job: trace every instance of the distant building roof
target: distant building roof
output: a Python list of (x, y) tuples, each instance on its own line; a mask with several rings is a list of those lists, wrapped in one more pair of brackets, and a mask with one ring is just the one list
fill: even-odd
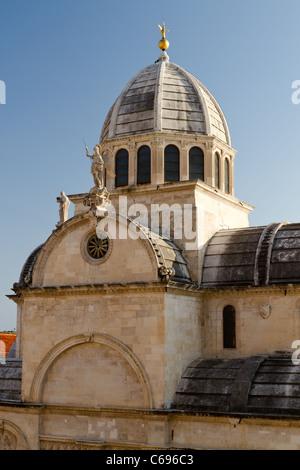
[[(5, 344), (5, 357), (8, 354), (12, 346), (16, 339), (16, 334), (14, 334), (0, 333), (0, 341)], [(0, 348), (0, 355), (3, 353), (2, 348)]]

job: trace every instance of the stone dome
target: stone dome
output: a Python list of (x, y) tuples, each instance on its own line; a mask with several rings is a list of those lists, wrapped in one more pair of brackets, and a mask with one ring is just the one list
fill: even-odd
[(230, 136), (226, 120), (218, 103), (210, 93), (199, 80), (179, 66), (166, 60), (158, 60), (157, 62), (145, 68), (131, 79), (113, 105), (106, 118), (101, 132), (100, 145), (107, 140), (146, 133), (159, 132), (174, 134), (183, 134), (213, 136), (218, 138), (227, 145), (231, 146)]

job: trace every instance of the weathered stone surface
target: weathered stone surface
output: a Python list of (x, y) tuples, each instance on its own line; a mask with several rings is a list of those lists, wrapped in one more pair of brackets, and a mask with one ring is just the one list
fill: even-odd
[(202, 287), (247, 286), (254, 286), (291, 283), (298, 283), (300, 279), (300, 224), (272, 224), (266, 227), (256, 227), (234, 230), (226, 230), (218, 232), (211, 240), (205, 254), (203, 269)]
[(199, 135), (209, 135), (217, 137), (223, 142), (230, 145), (230, 137), (225, 118), (216, 101), (204, 86), (197, 79), (180, 67), (172, 63), (160, 61), (147, 67), (139, 73), (128, 83), (108, 114), (103, 126), (100, 140), (100, 144), (109, 139), (150, 132), (181, 133)]
[(230, 414), (239, 413), (251, 415), (260, 415), (266, 417), (271, 415), (300, 416), (300, 371), (298, 366), (293, 365), (290, 357), (282, 357), (257, 356), (241, 360), (207, 360), (201, 359), (191, 364), (184, 373), (178, 386), (173, 407), (180, 410), (216, 413), (220, 412)]

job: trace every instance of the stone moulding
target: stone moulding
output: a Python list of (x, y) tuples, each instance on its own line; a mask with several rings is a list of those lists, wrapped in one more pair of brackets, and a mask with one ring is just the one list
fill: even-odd
[(38, 367), (31, 386), (30, 395), (30, 400), (32, 403), (41, 402), (42, 400), (43, 387), (48, 373), (52, 365), (59, 357), (62, 353), (75, 346), (88, 343), (97, 343), (105, 345), (119, 352), (130, 365), (135, 372), (143, 388), (145, 408), (153, 409), (153, 399), (149, 380), (145, 371), (141, 363), (131, 350), (124, 344), (115, 338), (104, 334), (91, 332), (91, 333), (73, 336), (62, 341), (53, 347), (45, 356)]
[[(99, 264), (107, 260), (111, 253), (112, 249), (112, 239), (110, 242), (111, 247), (108, 254), (102, 260), (93, 263), (86, 254), (83, 245), (87, 240), (88, 237), (91, 233), (96, 232), (96, 219), (88, 213), (76, 216), (69, 220), (49, 237), (40, 252), (34, 267), (32, 283), (33, 287), (42, 287), (47, 262), (50, 254), (68, 234), (85, 225), (87, 225), (87, 231), (80, 243), (80, 250), (81, 254), (86, 261), (93, 264)], [(157, 260), (155, 256), (155, 252), (146, 234), (142, 237), (138, 238), (137, 242), (142, 243), (148, 252), (153, 271), (154, 278), (158, 278), (157, 271)], [(118, 224), (123, 223), (130, 227), (134, 222), (129, 219), (121, 219), (120, 216), (117, 222)]]
[(105, 295), (114, 294), (117, 292), (131, 293), (138, 292), (149, 292), (164, 293), (169, 292), (184, 295), (190, 295), (197, 296), (205, 293), (202, 288), (194, 284), (186, 284), (175, 281), (165, 281), (123, 283), (111, 283), (95, 285), (96, 284), (83, 285), (59, 286), (35, 288), (25, 289), (21, 288), (15, 289), (16, 295), (8, 295), (6, 296), (16, 303), (20, 303), (24, 301), (24, 299), (38, 297), (46, 297), (90, 295)]
[(99, 259), (92, 259), (87, 250), (87, 244), (90, 237), (96, 233), (96, 229), (91, 229), (85, 233), (81, 240), (80, 245), (80, 249), (81, 255), (86, 262), (93, 265), (99, 265), (105, 262), (110, 257), (113, 247), (113, 241), (108, 235), (107, 237), (109, 240), (109, 247), (108, 251), (103, 257)]
[[(143, 443), (127, 442), (123, 442), (103, 440), (95, 440), (91, 441), (83, 439), (50, 436), (40, 435), (40, 444), (41, 450), (166, 450), (168, 447), (162, 446), (151, 446)], [(168, 449), (172, 450), (172, 448), (168, 448)]]
[(89, 221), (95, 222), (95, 229), (96, 227), (96, 223), (93, 217), (89, 213), (85, 213), (72, 218), (67, 221), (63, 225), (53, 232), (44, 245), (40, 252), (38, 257), (33, 271), (32, 282), (32, 286), (42, 286), (45, 269), (46, 265), (50, 252), (54, 250), (55, 247), (59, 245), (59, 244), (66, 235), (72, 232), (78, 228), (84, 225)]
[(0, 419), (0, 450), (29, 450), (29, 446), (26, 438), (20, 428), (13, 423), (9, 421)]

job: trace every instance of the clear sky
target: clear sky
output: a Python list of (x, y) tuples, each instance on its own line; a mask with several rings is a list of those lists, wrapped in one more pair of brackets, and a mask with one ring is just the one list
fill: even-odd
[(87, 192), (91, 186), (90, 164), (84, 154), (83, 137), (91, 150), (98, 142), (103, 122), (110, 107), (131, 77), (158, 58), (160, 33), (157, 25), (165, 18), (170, 46), (168, 52), (171, 61), (183, 67), (197, 77), (213, 94), (225, 113), (231, 134), (233, 147), (237, 150), (235, 170), (235, 196), (257, 207), (250, 217), (250, 225), (266, 225), (272, 222), (300, 222), (299, 198), (300, 148), (300, 106), (292, 103), (292, 82), (300, 79), (300, 0), (167, 0), (163, 2), (155, 0), (0, 0), (0, 79), (6, 83), (6, 105), (0, 105), (1, 200), (0, 330), (16, 328), (16, 305), (6, 298), (14, 282), (18, 281), (21, 269), (29, 254), (49, 237), (59, 219), (56, 198), (63, 189), (68, 194)]

